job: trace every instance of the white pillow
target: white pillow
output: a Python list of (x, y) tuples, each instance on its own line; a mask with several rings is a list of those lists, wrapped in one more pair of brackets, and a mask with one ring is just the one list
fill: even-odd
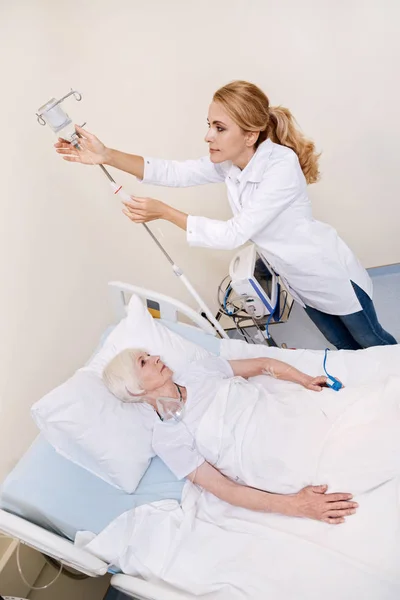
[(63, 456), (114, 486), (120, 488), (129, 494), (134, 492), (147, 468), (154, 453), (152, 449), (152, 434), (154, 411), (146, 405), (132, 404), (125, 404), (117, 400), (107, 389), (98, 375), (93, 372), (80, 370), (64, 383), (50, 392), (35, 404), (31, 410), (32, 417), (47, 441)]
[(152, 317), (147, 308), (139, 296), (132, 295), (128, 307), (128, 315), (115, 328), (106, 340), (103, 346), (84, 368), (101, 375), (105, 367), (114, 356), (124, 349), (129, 348), (143, 348), (151, 354), (159, 355), (175, 373), (181, 371), (193, 360), (199, 360), (209, 357), (210, 353), (202, 347), (187, 340), (178, 334), (171, 331), (156, 319)]
[(31, 408), (32, 416), (47, 441), (62, 455), (111, 484), (129, 493), (133, 493), (154, 455), (151, 442), (155, 413), (149, 406), (141, 404), (123, 404), (107, 390), (101, 379), (102, 372), (107, 363), (122, 350), (129, 347), (143, 348), (151, 354), (159, 354), (174, 371), (184, 370), (191, 361), (204, 358), (211, 354), (203, 348), (185, 339), (153, 319), (140, 298), (136, 295), (131, 298), (127, 316), (116, 326), (100, 349), (85, 367), (76, 372), (69, 380), (46, 395)]

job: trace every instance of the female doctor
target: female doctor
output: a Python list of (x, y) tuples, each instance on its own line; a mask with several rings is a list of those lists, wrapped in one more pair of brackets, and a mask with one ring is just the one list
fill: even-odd
[(213, 183), (225, 182), (233, 217), (226, 222), (185, 214), (156, 199), (134, 197), (125, 204), (124, 214), (137, 224), (164, 218), (185, 231), (190, 245), (231, 250), (251, 240), (281, 278), (291, 294), (305, 309), (309, 316), (327, 339), (339, 349), (358, 349), (378, 345), (397, 344), (396, 340), (379, 324), (372, 300), (372, 283), (365, 269), (331, 226), (313, 219), (306, 185), (318, 181), (318, 156), (313, 143), (305, 138), (297, 128), (289, 110), (281, 107), (270, 107), (268, 98), (256, 85), (243, 81), (234, 81), (218, 90), (214, 95), (208, 114), (208, 130), (205, 140), (209, 146), (209, 156), (195, 160), (180, 161), (156, 159), (123, 153), (106, 147), (92, 134), (77, 126), (77, 131), (83, 137), (80, 151), (61, 139), (55, 146), (65, 160), (87, 164), (106, 164), (132, 174), (145, 183), (175, 187), (182, 187)]

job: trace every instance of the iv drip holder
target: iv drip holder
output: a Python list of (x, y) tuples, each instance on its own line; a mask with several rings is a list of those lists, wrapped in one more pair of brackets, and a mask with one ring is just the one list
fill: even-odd
[(82, 101), (82, 94), (76, 90), (71, 89), (71, 91), (60, 99), (58, 100), (52, 99), (40, 108), (36, 114), (39, 124), (43, 126), (46, 125), (46, 122), (42, 115), (48, 112), (72, 95), (74, 96), (77, 101)]

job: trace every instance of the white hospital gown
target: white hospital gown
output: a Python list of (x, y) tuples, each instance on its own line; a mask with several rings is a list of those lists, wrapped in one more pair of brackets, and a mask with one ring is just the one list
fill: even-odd
[(195, 441), (196, 430), (203, 416), (214, 399), (220, 381), (227, 378), (233, 377), (233, 371), (228, 361), (224, 359), (214, 357), (194, 362), (186, 373), (176, 375), (175, 381), (186, 388), (187, 392), (183, 422), (168, 421), (168, 422), (156, 421), (153, 432), (153, 450), (165, 463), (178, 479), (182, 479), (198, 468), (206, 459), (198, 452)]

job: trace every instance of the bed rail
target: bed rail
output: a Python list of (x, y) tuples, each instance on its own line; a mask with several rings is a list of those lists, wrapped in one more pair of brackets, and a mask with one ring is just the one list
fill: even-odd
[(205, 332), (217, 337), (217, 332), (213, 326), (203, 317), (197, 312), (185, 304), (169, 296), (130, 284), (118, 281), (112, 281), (108, 283), (110, 291), (111, 297), (116, 318), (119, 320), (125, 317), (128, 303), (131, 295), (136, 294), (145, 300), (156, 303), (159, 307), (159, 314), (160, 318), (175, 322), (179, 322), (178, 314), (180, 313), (186, 317), (199, 328)]
[(96, 577), (104, 575), (108, 570), (108, 565), (103, 561), (84, 550), (76, 546), (70, 541), (58, 535), (48, 531), (20, 517), (0, 509), (0, 532), (12, 538), (16, 539), (40, 552), (61, 562), (66, 566), (73, 568), (92, 577)]

